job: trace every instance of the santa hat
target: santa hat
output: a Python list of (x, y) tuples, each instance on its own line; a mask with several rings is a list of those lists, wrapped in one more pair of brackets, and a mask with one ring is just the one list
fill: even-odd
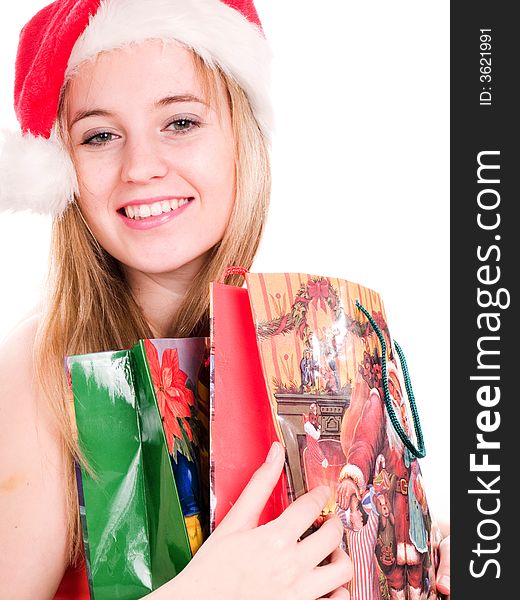
[(16, 64), (14, 101), (16, 114), (21, 126), (21, 132), (5, 132), (0, 155), (0, 210), (26, 210), (59, 216), (73, 199), (78, 187), (74, 167), (56, 132), (56, 121), (60, 93), (65, 81), (83, 61), (101, 52), (150, 39), (175, 40), (192, 49), (210, 66), (218, 66), (239, 84), (246, 93), (261, 132), (268, 140), (272, 119), (268, 90), (269, 50), (252, 0), (57, 0), (36, 14), (21, 31)]

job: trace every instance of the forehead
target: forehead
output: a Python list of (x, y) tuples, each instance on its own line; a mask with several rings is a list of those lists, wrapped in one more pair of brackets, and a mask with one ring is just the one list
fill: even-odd
[(72, 75), (67, 85), (67, 103), (71, 111), (95, 105), (116, 112), (120, 109), (130, 108), (134, 105), (152, 104), (167, 95), (188, 94), (203, 98), (203, 83), (196, 69), (191, 51), (173, 41), (169, 42), (151, 40), (137, 44), (132, 44), (122, 48), (100, 53), (92, 59), (81, 64)]

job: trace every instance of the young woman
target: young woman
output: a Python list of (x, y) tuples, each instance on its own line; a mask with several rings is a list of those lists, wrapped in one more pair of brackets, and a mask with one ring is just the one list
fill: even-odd
[[(63, 356), (132, 346), (139, 338), (208, 334), (208, 283), (218, 278), (227, 265), (250, 266), (260, 238), (270, 191), (269, 153), (270, 108), (265, 88), (268, 51), (252, 1), (227, 0), (58, 0), (40, 12), (25, 26), (20, 39), (15, 87), (15, 105), (24, 136), (10, 136), (2, 160), (8, 179), (4, 176), (0, 206), (48, 212), (54, 216), (51, 267), (47, 296), (35, 315), (21, 324), (4, 343), (0, 377), (0, 408), (4, 425), (0, 442), (1, 530), (0, 597), (53, 598), (68, 566), (82, 560), (73, 461), (79, 457), (67, 414)], [(339, 547), (343, 526), (335, 517), (302, 542), (297, 541), (327, 503), (327, 492), (320, 487), (299, 498), (278, 519), (263, 527), (256, 527), (259, 515), (281, 473), (285, 456), (277, 443), (226, 518), (179, 576), (149, 596), (155, 598), (288, 598), (348, 597), (343, 585), (351, 577), (351, 563)], [(330, 554), (330, 564), (317, 567)]]

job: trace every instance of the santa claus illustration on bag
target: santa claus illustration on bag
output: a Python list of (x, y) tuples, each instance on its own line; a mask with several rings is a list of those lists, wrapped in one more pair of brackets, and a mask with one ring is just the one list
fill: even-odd
[[(340, 473), (337, 491), (337, 503), (340, 508), (349, 509), (353, 495), (360, 500), (372, 484), (376, 495), (375, 506), (380, 516), (378, 532), (380, 539), (375, 552), (380, 569), (386, 577), (391, 600), (424, 600), (428, 597), (429, 585), (424, 568), (428, 560), (428, 535), (427, 518), (423, 510), (425, 503), (420, 501), (417, 496), (423, 497), (417, 460), (404, 445), (395, 430), (384, 406), (382, 388), (370, 386), (365, 378), (358, 378), (350, 405), (342, 422), (341, 440), (346, 462)], [(400, 371), (392, 360), (387, 362), (388, 388), (394, 410), (406, 435), (412, 439), (408, 407), (403, 396)]]

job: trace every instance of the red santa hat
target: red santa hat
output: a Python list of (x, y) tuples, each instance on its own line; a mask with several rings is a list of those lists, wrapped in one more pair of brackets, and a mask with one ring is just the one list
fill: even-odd
[(56, 132), (56, 122), (60, 93), (66, 80), (82, 62), (101, 52), (150, 39), (175, 40), (192, 49), (210, 66), (218, 66), (245, 90), (260, 129), (268, 140), (272, 119), (268, 90), (269, 50), (252, 0), (57, 0), (36, 14), (22, 29), (16, 62), (14, 103), (16, 114), (21, 126), (21, 132), (5, 132), (0, 155), (0, 210), (26, 210), (59, 216), (73, 199), (78, 187), (74, 167)]

